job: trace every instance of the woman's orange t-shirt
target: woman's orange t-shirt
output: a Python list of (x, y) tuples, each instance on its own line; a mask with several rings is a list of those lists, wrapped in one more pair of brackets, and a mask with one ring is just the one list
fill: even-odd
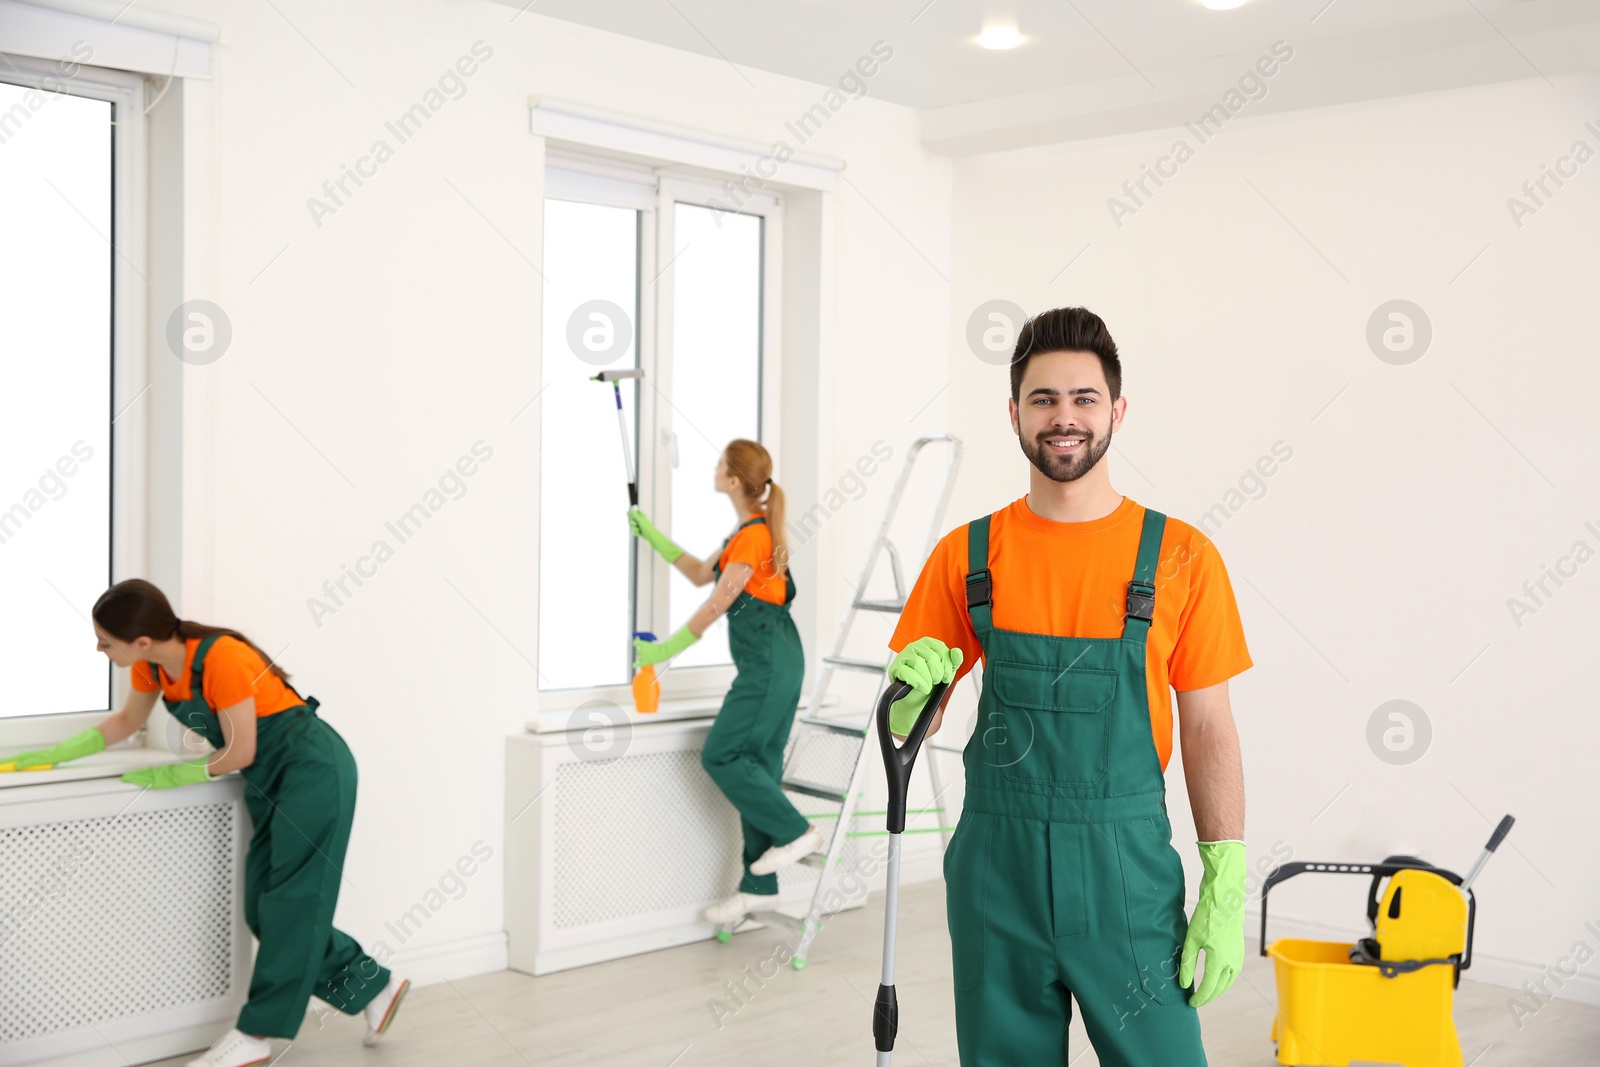
[[(202, 696), (212, 709), (226, 709), (254, 696), (257, 718), (264, 717), (305, 703), (300, 696), (287, 686), (272, 672), (259, 654), (247, 644), (230, 636), (222, 635), (212, 644), (205, 661), (202, 676)], [(167, 700), (178, 702), (192, 698), (190, 681), (194, 656), (202, 638), (188, 638), (186, 642), (186, 657), (180, 677), (175, 680), (168, 678), (164, 669), (157, 668), (160, 675), (160, 691)], [(139, 692), (155, 692), (159, 686), (151, 674), (149, 661), (138, 660), (131, 666), (131, 685)]]
[[(1122, 635), (1127, 583), (1133, 576), (1145, 508), (1126, 497), (1115, 511), (1100, 519), (1074, 523), (1053, 522), (1033, 514), (1025, 496), (992, 515), (989, 538), (989, 567), (993, 582), (992, 625), (998, 629), (1065, 637), (1114, 638)], [(1206, 535), (1187, 523), (1167, 517), (1155, 580), (1155, 612), (1146, 640), (1146, 677), (1153, 737), (1163, 771), (1172, 751), (1172, 712), (1169, 688), (1184, 692), (1218, 684), (1252, 666), (1232, 588), (1221, 556)], [(964, 652), (956, 680), (965, 675), (982, 653), (966, 607), (967, 525), (963, 525), (942, 538), (925, 564), (889, 643), (896, 653), (918, 637), (931, 636)]]
[(719, 560), (719, 568), (725, 573), (730, 563), (741, 562), (750, 565), (753, 570), (752, 576), (745, 584), (744, 591), (761, 600), (778, 605), (784, 604), (787, 590), (786, 574), (776, 573), (773, 563), (773, 544), (770, 531), (766, 523), (754, 523), (740, 529), (735, 533), (721, 553)]

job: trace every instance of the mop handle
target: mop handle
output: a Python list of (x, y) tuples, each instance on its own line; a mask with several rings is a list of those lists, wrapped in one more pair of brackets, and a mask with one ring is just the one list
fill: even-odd
[(886, 688), (879, 701), (876, 712), (877, 727), (888, 780), (888, 832), (898, 834), (904, 830), (908, 788), (915, 758), (948, 689), (948, 683), (935, 683), (915, 723), (903, 743), (896, 745), (890, 728), (890, 711), (893, 704), (914, 691), (914, 687), (905, 682), (893, 681)]
[(1463, 893), (1467, 891), (1491, 856), (1509, 832), (1516, 820), (1508, 813), (1502, 819), (1481, 853), (1459, 887)]
[(912, 685), (894, 680), (886, 688), (877, 705), (876, 722), (885, 763), (889, 797), (887, 814), (888, 846), (888, 864), (886, 876), (884, 944), (880, 983), (874, 1008), (873, 1026), (877, 1067), (889, 1067), (898, 1026), (898, 1006), (895, 989), (894, 965), (902, 833), (904, 829), (910, 776), (917, 752), (948, 689), (948, 683), (937, 683), (932, 688), (922, 710), (903, 744), (896, 746), (890, 729), (890, 709), (892, 704), (914, 691)]

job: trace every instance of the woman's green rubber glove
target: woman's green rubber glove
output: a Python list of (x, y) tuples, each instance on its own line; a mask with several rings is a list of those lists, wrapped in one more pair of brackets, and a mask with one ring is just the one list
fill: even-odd
[(645, 540), (669, 563), (675, 562), (685, 551), (653, 525), (643, 511), (636, 507), (629, 510), (628, 519), (632, 532)]
[(685, 624), (663, 641), (655, 642), (637, 638), (633, 642), (635, 650), (635, 669), (662, 662), (675, 656), (700, 640)]
[(957, 671), (963, 660), (961, 648), (950, 648), (934, 637), (923, 637), (910, 642), (895, 658), (888, 669), (890, 678), (913, 685), (913, 692), (893, 703), (890, 708), (890, 731), (896, 738), (908, 735), (925, 706), (934, 685), (953, 682)]
[(121, 776), (121, 780), (130, 784), (156, 789), (170, 788), (213, 780), (207, 769), (207, 759), (202, 759), (162, 765), (127, 772)]
[(1197, 903), (1184, 940), (1178, 978), (1180, 986), (1188, 986), (1193, 979), (1199, 952), (1205, 950), (1205, 967), (1201, 982), (1188, 1002), (1197, 1008), (1221, 995), (1241, 972), (1244, 958), (1244, 906), (1246, 898), (1245, 846), (1243, 840), (1197, 842), (1204, 870)]
[(12, 771), (53, 766), (100, 752), (106, 747), (104, 737), (96, 727), (90, 727), (49, 748), (25, 752), (0, 763), (0, 771)]

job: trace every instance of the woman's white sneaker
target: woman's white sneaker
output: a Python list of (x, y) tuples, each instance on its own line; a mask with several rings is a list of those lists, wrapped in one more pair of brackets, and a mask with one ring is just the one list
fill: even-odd
[(270, 1062), (272, 1054), (269, 1040), (248, 1035), (236, 1029), (231, 1029), (204, 1054), (188, 1062), (187, 1067), (245, 1067)]
[(779, 894), (755, 894), (736, 892), (732, 896), (704, 908), (701, 915), (706, 921), (720, 925), (736, 924), (752, 911), (775, 908), (779, 900)]
[(756, 860), (750, 864), (750, 874), (763, 875), (774, 872), (799, 860), (822, 847), (823, 839), (820, 830), (812, 826), (796, 840), (785, 845), (771, 847)]
[(375, 1045), (392, 1023), (401, 1002), (409, 989), (410, 981), (392, 975), (389, 983), (363, 1010), (367, 1025), (367, 1033), (363, 1041), (364, 1045), (369, 1047)]

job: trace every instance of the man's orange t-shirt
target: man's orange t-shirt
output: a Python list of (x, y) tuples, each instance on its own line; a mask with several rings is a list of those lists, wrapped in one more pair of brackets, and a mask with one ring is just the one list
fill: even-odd
[(761, 600), (778, 605), (785, 604), (787, 586), (786, 575), (775, 571), (773, 563), (773, 544), (770, 531), (766, 523), (755, 523), (738, 530), (720, 554), (719, 568), (725, 572), (730, 563), (741, 562), (750, 565), (754, 572), (744, 587), (744, 591)]
[[(998, 629), (1063, 637), (1116, 638), (1122, 635), (1127, 583), (1133, 576), (1145, 508), (1126, 497), (1112, 514), (1088, 522), (1058, 523), (1033, 514), (1024, 496), (992, 516), (989, 537), (989, 566), (993, 584), (992, 625)], [(1192, 525), (1167, 517), (1155, 579), (1155, 613), (1146, 640), (1146, 677), (1153, 737), (1163, 771), (1172, 751), (1172, 709), (1168, 687), (1184, 692), (1218, 684), (1252, 666), (1232, 588), (1221, 557), (1210, 540)], [(889, 644), (896, 653), (918, 637), (931, 636), (964, 653), (957, 681), (969, 671), (982, 653), (966, 607), (968, 528), (964, 524), (940, 540), (923, 568)]]
[[(269, 669), (261, 656), (247, 644), (231, 636), (223, 635), (217, 638), (207, 654), (202, 673), (202, 696), (210, 707), (221, 710), (232, 706), (254, 696), (258, 719), (305, 703)], [(166, 699), (176, 702), (191, 699), (190, 681), (194, 657), (202, 638), (188, 638), (186, 656), (181, 676), (175, 680), (168, 678), (164, 669), (158, 668), (161, 692)], [(158, 688), (156, 679), (152, 678), (148, 661), (138, 660), (130, 667), (132, 688), (141, 692), (155, 692)]]

